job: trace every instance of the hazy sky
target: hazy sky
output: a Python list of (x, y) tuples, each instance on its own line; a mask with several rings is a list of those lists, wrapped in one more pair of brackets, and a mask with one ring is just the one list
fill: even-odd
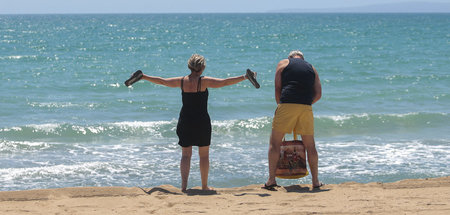
[(0, 0), (0, 14), (59, 13), (181, 13), (203, 13), (208, 12), (212, 13), (221, 12), (263, 12), (281, 10), (293, 8), (300, 9), (321, 9), (364, 6), (378, 4), (394, 3), (412, 1), (450, 3), (450, 0), (219, 0), (221, 1), (213, 0)]

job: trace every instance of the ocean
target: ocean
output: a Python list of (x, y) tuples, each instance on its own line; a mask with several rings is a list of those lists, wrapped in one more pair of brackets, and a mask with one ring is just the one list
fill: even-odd
[[(187, 60), (194, 52), (206, 56), (207, 65), (204, 75), (223, 78), (245, 74), (247, 67), (257, 72), (261, 88), (256, 90), (248, 81), (218, 89), (211, 89), (208, 108), (212, 121), (212, 144), (210, 148), (209, 185), (213, 187), (234, 187), (264, 183), (268, 176), (267, 154), (272, 120), (276, 105), (274, 95), (274, 77), (276, 64), (292, 50), (299, 49), (305, 54), (305, 59), (318, 70), (323, 92), (322, 99), (314, 105), (316, 143), (319, 155), (319, 179), (325, 183), (361, 182), (390, 182), (404, 179), (449, 176), (450, 172), (450, 28), (450, 14), (268, 14), (91, 14), (69, 15), (0, 15), (0, 191), (87, 186), (101, 186), (152, 187), (164, 184), (180, 186), (179, 166), (181, 151), (175, 131), (181, 104), (181, 90), (141, 81), (128, 88), (122, 83), (138, 68), (148, 75), (167, 77), (188, 75)], [(197, 152), (194, 147), (188, 187), (201, 186)], [(312, 183), (309, 176), (298, 180), (277, 179), (280, 185)]]

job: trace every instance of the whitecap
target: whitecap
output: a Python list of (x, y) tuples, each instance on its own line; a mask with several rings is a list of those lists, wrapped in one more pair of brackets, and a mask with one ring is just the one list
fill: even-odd
[(120, 84), (119, 83), (115, 83), (113, 84), (109, 84), (110, 87), (119, 88), (120, 86)]
[(23, 141), (14, 141), (2, 140), (4, 141), (0, 141), (0, 152), (12, 152), (17, 153), (33, 151), (37, 151), (44, 150), (50, 148), (50, 144), (45, 142), (41, 142)]

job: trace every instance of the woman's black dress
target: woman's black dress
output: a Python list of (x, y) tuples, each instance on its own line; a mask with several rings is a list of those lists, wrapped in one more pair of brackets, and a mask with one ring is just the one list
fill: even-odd
[(198, 82), (197, 92), (184, 92), (183, 87), (183, 83), (184, 77), (181, 81), (182, 97), (182, 101), (183, 105), (181, 109), (177, 126), (177, 134), (179, 138), (179, 145), (183, 147), (196, 146), (209, 146), (211, 141), (211, 121), (207, 109), (208, 93), (208, 89), (202, 92), (200, 91), (201, 87), (201, 76)]

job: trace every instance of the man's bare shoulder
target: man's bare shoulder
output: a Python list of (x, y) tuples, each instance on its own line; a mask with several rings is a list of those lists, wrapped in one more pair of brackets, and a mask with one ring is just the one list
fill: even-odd
[(278, 62), (280, 63), (277, 64), (288, 64), (289, 63), (289, 59), (284, 59)]
[(277, 70), (284, 69), (289, 63), (289, 59), (284, 59), (280, 61), (277, 66)]

